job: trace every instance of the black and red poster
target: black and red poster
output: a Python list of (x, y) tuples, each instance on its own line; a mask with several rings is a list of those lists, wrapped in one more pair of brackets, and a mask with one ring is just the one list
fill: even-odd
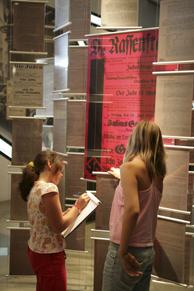
[(112, 167), (119, 167), (121, 166), (129, 135), (133, 130), (137, 123), (143, 119), (154, 120), (156, 81), (156, 76), (152, 74), (155, 69), (152, 63), (157, 61), (158, 35), (158, 29), (146, 30), (107, 34), (88, 37), (88, 68), (86, 118), (86, 128), (84, 177), (87, 179), (95, 179), (91, 171), (107, 171)]

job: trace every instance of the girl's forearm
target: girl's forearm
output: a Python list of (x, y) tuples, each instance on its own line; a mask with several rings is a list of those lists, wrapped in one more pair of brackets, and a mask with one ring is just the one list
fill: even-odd
[(121, 239), (120, 243), (119, 252), (120, 256), (122, 256), (126, 254), (127, 250), (130, 240), (132, 234), (136, 224), (138, 217), (139, 213), (130, 211), (132, 212), (124, 213), (122, 226)]

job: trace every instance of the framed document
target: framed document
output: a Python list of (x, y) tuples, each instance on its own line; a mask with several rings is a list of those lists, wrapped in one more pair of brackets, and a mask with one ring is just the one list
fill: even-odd
[(193, 47), (194, 35), (193, 19), (194, 15), (194, 4), (193, 0), (161, 0), (160, 3), (159, 31), (158, 61), (174, 61), (189, 60), (193, 60), (194, 56), (194, 45)]
[(12, 64), (13, 76), (13, 88), (12, 93), (13, 91), (12, 100), (12, 105), (19, 106), (26, 106), (27, 109), (29, 105), (34, 107), (38, 106), (42, 107), (43, 105), (43, 65), (36, 63), (38, 64), (24, 64), (20, 63), (22, 64)]
[(137, 26), (138, 24), (138, 10), (139, 0), (127, 0), (129, 1), (123, 0), (112, 1), (110, 0), (102, 0), (101, 3), (101, 26), (104, 27), (118, 27)]

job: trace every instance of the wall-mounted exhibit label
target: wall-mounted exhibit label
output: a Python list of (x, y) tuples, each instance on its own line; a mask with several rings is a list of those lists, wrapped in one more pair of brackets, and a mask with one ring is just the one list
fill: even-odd
[(160, 2), (160, 7), (159, 38), (158, 61), (170, 61), (189, 60), (193, 60), (194, 56), (194, 48), (193, 44), (194, 40), (194, 0), (164, 0)]
[(126, 147), (129, 136), (139, 121), (145, 119), (154, 121), (155, 103), (156, 77), (151, 72), (155, 70), (152, 64), (157, 58), (158, 30), (144, 30), (125, 33), (95, 36), (89, 38), (88, 45), (88, 67), (86, 117), (86, 133), (85, 156), (85, 178), (93, 179), (92, 171), (106, 171), (113, 167), (120, 167)]
[(43, 65), (29, 64), (14, 64), (12, 68), (13, 70), (13, 94), (12, 105), (21, 106), (26, 106), (28, 109), (28, 106), (43, 106)]
[(191, 117), (192, 109), (193, 87), (193, 75), (170, 75), (166, 76), (157, 76), (156, 97), (155, 121), (160, 127), (163, 135), (180, 136), (191, 136)]
[(102, 0), (101, 3), (101, 26), (104, 27), (111, 27), (132, 26), (137, 26), (138, 24), (138, 0), (118, 0), (114, 1), (110, 0)]

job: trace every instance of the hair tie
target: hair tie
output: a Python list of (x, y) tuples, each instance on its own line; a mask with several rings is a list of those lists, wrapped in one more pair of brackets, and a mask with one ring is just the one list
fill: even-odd
[(31, 161), (28, 165), (28, 166), (33, 168), (34, 167), (34, 163), (32, 162)]

